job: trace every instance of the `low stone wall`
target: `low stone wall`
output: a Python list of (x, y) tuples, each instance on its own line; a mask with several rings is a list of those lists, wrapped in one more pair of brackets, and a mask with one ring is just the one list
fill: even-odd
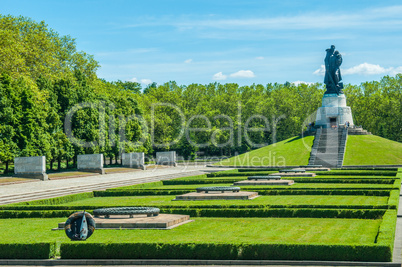
[(84, 155), (78, 155), (77, 160), (77, 169), (80, 171), (92, 172), (96, 173), (105, 174), (104, 168), (103, 167), (104, 163), (103, 158), (103, 154), (86, 154)]
[(176, 167), (177, 166), (176, 159), (176, 152), (174, 151), (169, 151), (167, 152), (157, 152), (156, 155), (156, 164), (159, 165), (172, 165)]
[(131, 153), (122, 153), (122, 164), (124, 167), (135, 168), (139, 168), (144, 170), (146, 169), (145, 164), (145, 156), (144, 152), (133, 152)]
[(48, 180), (48, 177), (46, 173), (46, 157), (44, 156), (38, 156), (34, 157), (18, 157), (14, 158), (14, 176), (18, 177), (38, 179), (44, 180)]

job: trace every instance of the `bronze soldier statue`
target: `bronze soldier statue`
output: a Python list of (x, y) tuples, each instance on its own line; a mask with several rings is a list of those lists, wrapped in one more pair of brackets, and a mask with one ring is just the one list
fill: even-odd
[(326, 90), (325, 94), (343, 94), (343, 84), (340, 70), (339, 68), (342, 63), (342, 57), (339, 51), (335, 51), (335, 46), (331, 44), (331, 48), (327, 49), (326, 50), (326, 56), (324, 60), (325, 64), (325, 75), (324, 82), (326, 85), (327, 92)]

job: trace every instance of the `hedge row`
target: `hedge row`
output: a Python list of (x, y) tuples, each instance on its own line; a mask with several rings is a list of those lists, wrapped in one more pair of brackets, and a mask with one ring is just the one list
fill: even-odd
[[(324, 179), (316, 178), (304, 178), (298, 177), (300, 178), (288, 178), (293, 180), (298, 183), (344, 183), (357, 184), (361, 183), (368, 184), (394, 184), (395, 179), (365, 179), (355, 178), (351, 179), (337, 178)], [(238, 181), (246, 180), (246, 177), (236, 177), (224, 178), (216, 177), (218, 178), (195, 179), (181, 180), (177, 179), (171, 180), (167, 180), (163, 181), (163, 185), (179, 185), (200, 184), (211, 184), (228, 183), (232, 183)], [(117, 189), (134, 188), (132, 187), (121, 187)]]
[(377, 237), (376, 238), (375, 243), (380, 244), (390, 244), (393, 249), (396, 228), (397, 212), (396, 210), (387, 210), (383, 216), (381, 225), (380, 226)]
[(64, 217), (68, 217), (74, 212), (71, 210), (0, 210), (0, 218), (2, 219), (17, 218), (55, 218)]
[(362, 245), (358, 244), (338, 245), (310, 244), (246, 244), (204, 243), (200, 244), (196, 243), (94, 243), (81, 243), (73, 242), (71, 243), (62, 243), (60, 250), (62, 259), (187, 259), (220, 260), (314, 260), (337, 261), (353, 261), (386, 262), (392, 260), (392, 248), (388, 245)]
[(211, 173), (207, 174), (207, 177), (228, 177), (245, 176), (251, 176), (266, 175), (274, 173), (277, 173), (276, 172), (271, 172), (273, 171), (269, 172), (244, 172), (238, 173), (240, 172), (226, 173), (219, 173), (221, 172)]
[[(390, 176), (394, 177), (397, 173), (398, 172), (392, 171), (331, 171), (325, 172), (319, 171), (321, 172), (315, 172), (319, 175), (328, 176), (328, 175), (333, 176)], [(251, 176), (266, 175), (278, 172), (276, 171), (259, 171), (257, 172), (231, 172), (225, 173), (219, 172), (207, 174), (207, 177), (224, 177), (245, 176)]]
[(56, 252), (56, 248), (55, 243), (0, 243), (0, 259), (47, 259), (55, 257)]
[[(389, 196), (391, 190), (384, 190), (362, 189), (356, 189), (352, 190), (348, 189), (342, 189), (342, 190), (327, 188), (329, 189), (294, 189), (282, 188), (284, 189), (261, 190), (257, 189), (253, 189), (254, 192), (258, 192), (260, 196), (261, 195), (350, 195), (373, 196)], [(93, 192), (95, 197), (107, 197), (124, 196), (165, 195), (179, 195), (191, 192), (195, 192), (195, 190), (174, 190), (170, 189), (168, 190), (158, 189), (150, 190), (144, 189), (142, 190), (117, 190), (95, 191)]]
[[(184, 214), (189, 215), (192, 217), (236, 217), (244, 217), (242, 218), (253, 217), (268, 218), (273, 217), (284, 218), (282, 217), (291, 218), (343, 218), (366, 219), (378, 219), (382, 217), (388, 207), (381, 209), (372, 209), (368, 208), (364, 209), (353, 209), (353, 207), (346, 206), (343, 208), (316, 208), (318, 207), (304, 208), (300, 207), (294, 208), (286, 207), (278, 208), (274, 207), (252, 208), (230, 208), (226, 207), (222, 208), (198, 207), (159, 207), (161, 212), (167, 214)], [(38, 210), (34, 211), (14, 210), (0, 211), (0, 218), (4, 219), (13, 218), (66, 218), (74, 212), (78, 210), (85, 210), (91, 214), (96, 207), (77, 207), (73, 210)], [(50, 217), (49, 215), (55, 215)]]
[(277, 172), (282, 169), (284, 168), (257, 168), (253, 169), (251, 168), (249, 169), (238, 169), (238, 172), (253, 172), (268, 171), (273, 171)]
[(123, 189), (121, 190), (128, 189), (148, 189), (156, 187), (163, 186), (163, 182), (161, 181), (155, 181), (157, 182), (152, 182), (139, 184), (127, 186), (119, 187), (113, 189)]
[(394, 183), (396, 179), (365, 179), (355, 178), (351, 179), (339, 178), (330, 178), (326, 179), (316, 178), (288, 178), (300, 183), (341, 183), (346, 184), (344, 183), (363, 184), (394, 184)]
[(198, 179), (178, 180), (176, 179), (172, 180), (167, 180), (163, 181), (163, 185), (180, 185), (199, 184), (218, 184), (231, 183), (244, 180), (247, 178), (240, 177), (242, 178), (238, 178), (218, 179), (220, 178), (212, 179), (207, 179), (209, 178), (203, 179)]
[(346, 171), (340, 170), (334, 170), (336, 171), (320, 172), (319, 171), (319, 175), (333, 175), (352, 176), (395, 176), (397, 172), (395, 171), (368, 171), (370, 170), (364, 171), (352, 171), (344, 170)]
[(41, 200), (37, 200), (25, 202), (21, 202), (16, 205), (54, 205), (66, 203), (74, 201), (78, 201), (83, 199), (90, 198), (94, 197), (94, 196), (93, 192), (85, 192), (87, 193), (82, 193), (64, 196), (46, 199)]

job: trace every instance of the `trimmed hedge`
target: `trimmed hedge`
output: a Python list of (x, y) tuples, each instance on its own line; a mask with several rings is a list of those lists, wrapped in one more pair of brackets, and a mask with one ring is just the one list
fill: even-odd
[[(255, 192), (257, 192), (261, 195), (352, 195), (375, 196), (389, 196), (391, 189), (387, 190), (360, 189), (349, 190), (351, 189), (341, 189), (343, 190), (329, 188), (325, 189), (299, 189), (280, 188), (276, 189), (269, 190), (265, 189), (251, 189)], [(93, 192), (95, 197), (101, 197), (124, 196), (163, 195), (179, 195), (191, 192), (196, 192), (196, 190), (189, 190), (191, 189), (183, 190), (175, 190), (171, 189), (167, 190), (159, 189), (149, 190), (143, 189), (145, 190), (117, 190), (95, 191)]]
[(395, 210), (387, 210), (383, 216), (382, 222), (379, 229), (378, 234), (376, 238), (375, 243), (382, 244), (390, 244), (392, 249), (393, 248), (395, 236), (396, 225), (397, 215), (397, 211)]
[(211, 173), (207, 174), (207, 177), (228, 177), (245, 176), (254, 176), (265, 175), (273, 173), (277, 173), (275, 171), (271, 171), (269, 172), (245, 172), (223, 173), (218, 172), (214, 173)]
[(282, 169), (284, 168), (257, 168), (253, 169), (251, 168), (249, 169), (238, 169), (238, 172), (253, 172), (268, 171), (273, 171), (277, 172), (281, 170)]
[(241, 209), (230, 209), (192, 208), (173, 208), (169, 209), (165, 208), (161, 208), (161, 213), (176, 214), (184, 214), (189, 215), (192, 217), (224, 217), (231, 218), (235, 217), (246, 218), (252, 217), (269, 218), (273, 217), (282, 218), (337, 218), (370, 219), (380, 219), (386, 211), (385, 209), (361, 209), (357, 210), (353, 209), (336, 209), (298, 208), (295, 209), (289, 208)]
[(247, 178), (241, 177), (239, 178), (217, 179), (207, 179), (209, 178), (203, 179), (194, 179), (184, 180), (167, 180), (163, 181), (163, 185), (180, 185), (199, 184), (218, 184), (231, 183), (244, 180)]
[[(274, 217), (325, 218), (347, 218), (370, 219), (380, 219), (388, 207), (386, 205), (377, 207), (363, 206), (359, 207), (347, 206), (338, 206), (332, 207), (308, 205), (302, 206), (273, 206), (251, 207), (220, 207), (217, 205), (209, 207), (184, 206), (180, 207), (159, 206), (161, 213), (174, 214), (185, 214), (194, 217), (259, 217), (263, 218)], [(85, 210), (90, 213), (100, 207), (94, 206), (85, 206), (70, 210), (37, 210), (33, 211), (19, 210), (14, 210), (0, 211), (0, 219), (17, 218), (63, 218), (67, 217), (77, 210)]]
[[(0, 210), (0, 218), (2, 219), (15, 218), (50, 218), (65, 217), (69, 217), (73, 212), (73, 210)], [(92, 211), (86, 210), (90, 213)]]
[(149, 189), (155, 187), (163, 186), (163, 182), (162, 181), (159, 181), (155, 182), (145, 183), (139, 184), (128, 186), (126, 186), (114, 188), (115, 189)]
[(85, 192), (87, 193), (82, 193), (64, 196), (46, 199), (41, 200), (37, 200), (25, 202), (21, 202), (15, 205), (53, 205), (62, 204), (74, 201), (82, 200), (83, 199), (90, 198), (94, 197), (94, 196), (93, 192)]
[(324, 172), (319, 172), (319, 175), (333, 175), (352, 176), (396, 176), (397, 172), (395, 171), (374, 171), (366, 170), (358, 171), (344, 170), (346, 171), (340, 170), (330, 170), (332, 171)]
[(55, 257), (56, 252), (56, 248), (55, 243), (16, 243), (18, 244), (12, 243), (0, 243), (0, 259), (47, 259)]
[(358, 244), (338, 245), (306, 244), (243, 244), (207, 243), (200, 244), (196, 243), (110, 243), (106, 244), (102, 243), (82, 243), (72, 242), (70, 243), (62, 243), (60, 250), (62, 259), (193, 259), (216, 260), (310, 260), (341, 261), (357, 261), (384, 262), (392, 260), (392, 248), (388, 245), (362, 245)]

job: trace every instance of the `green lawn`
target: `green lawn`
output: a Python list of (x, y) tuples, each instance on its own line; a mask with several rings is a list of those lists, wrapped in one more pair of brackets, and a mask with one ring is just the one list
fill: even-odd
[[(148, 242), (152, 243), (157, 242), (168, 243), (172, 242), (217, 243), (268, 243), (315, 244), (373, 244), (382, 220), (348, 219), (288, 218), (195, 218), (195, 221), (170, 230), (97, 230), (85, 243), (134, 242)], [(20, 243), (29, 242), (46, 242), (50, 241), (63, 242), (71, 242), (65, 235), (64, 231), (50, 231), (60, 222), (64, 222), (66, 218), (43, 219), (0, 219), (0, 225), (2, 242)]]
[(381, 205), (386, 205), (388, 201), (388, 197), (368, 196), (346, 196), (332, 195), (328, 196), (312, 195), (296, 195), (260, 196), (252, 200), (219, 200), (197, 201), (172, 201), (176, 196), (143, 196), (121, 197), (101, 197), (89, 198), (78, 201), (70, 202), (60, 205), (69, 207), (80, 206), (97, 206), (101, 207), (106, 206), (154, 206), (158, 207), (167, 206), (197, 206), (220, 205), (224, 206), (247, 205), (301, 205)]
[(214, 165), (229, 166), (283, 166), (306, 165), (308, 164), (310, 153), (314, 138), (313, 136), (308, 136), (303, 138), (297, 137), (290, 138), (286, 140), (264, 147), (224, 160)]
[(402, 143), (397, 142), (386, 139), (378, 136), (372, 135), (352, 135), (348, 136), (344, 161), (344, 166), (351, 165), (402, 165)]

